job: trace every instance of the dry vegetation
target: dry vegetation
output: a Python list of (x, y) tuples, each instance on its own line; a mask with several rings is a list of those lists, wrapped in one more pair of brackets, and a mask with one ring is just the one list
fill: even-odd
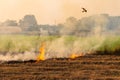
[[(10, 36), (12, 35), (5, 36), (5, 35), (0, 37), (0, 47), (1, 55), (2, 55), (6, 52), (7, 52), (11, 54), (9, 58), (8, 55), (3, 56), (0, 56), (1, 58), (5, 57), (6, 60), (10, 58), (9, 60), (14, 60), (16, 61), (0, 61), (0, 79), (3, 80), (17, 80), (15, 79), (22, 80), (92, 80), (90, 79), (97, 80), (105, 80), (103, 79), (110, 80), (119, 80), (120, 78), (120, 55), (119, 57), (120, 51), (119, 53), (120, 47), (120, 37), (118, 36), (98, 36), (85, 37), (65, 36), (61, 37), (55, 36), (44, 36), (40, 37), (36, 36), (28, 36), (18, 35)], [(25, 51), (29, 51), (33, 50), (34, 52), (38, 50), (39, 52), (39, 47), (42, 42), (45, 42), (45, 54), (46, 60), (36, 62), (35, 60), (29, 60), (34, 58), (33, 57), (37, 58), (37, 55), (32, 56), (34, 55), (31, 53), (22, 55)], [(74, 54), (78, 56), (80, 52), (83, 53), (89, 53), (84, 56), (79, 57), (74, 59), (64, 58), (66, 57), (70, 57), (70, 54)], [(23, 53), (19, 56), (18, 53)], [(96, 53), (97, 55), (93, 54), (90, 54), (92, 53)], [(15, 53), (15, 57), (12, 53)], [(103, 55), (98, 55), (99, 54), (105, 54)], [(107, 54), (112, 54), (110, 55), (105, 55)], [(25, 58), (27, 58), (27, 62), (26, 60)], [(29, 57), (31, 56), (32, 58)]]
[(42, 42), (45, 42), (46, 44), (46, 53), (58, 53), (62, 51), (65, 54), (72, 52), (75, 53), (85, 52), (83, 53), (94, 52), (99, 51), (105, 53), (103, 52), (111, 53), (111, 54), (115, 52), (120, 50), (120, 36), (91, 36), (85, 37), (69, 36), (40, 36), (42, 37), (36, 36), (20, 35), (1, 35), (0, 38), (0, 52), (3, 53), (9, 52), (10, 53), (24, 53), (26, 51), (31, 51), (29, 52), (33, 51), (34, 52), (39, 51), (39, 48)]

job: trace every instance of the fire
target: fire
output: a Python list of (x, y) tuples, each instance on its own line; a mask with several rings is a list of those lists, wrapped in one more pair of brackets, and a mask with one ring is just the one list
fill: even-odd
[(84, 56), (83, 53), (78, 54), (80, 55), (74, 53), (72, 55), (71, 53), (70, 59), (74, 59), (80, 56)]
[(38, 52), (40, 52), (37, 58), (37, 62), (39, 62), (41, 60), (45, 60), (45, 43), (42, 43), (39, 50), (41, 50)]
[(72, 59), (76, 59), (74, 58), (78, 57), (78, 55), (74, 53), (69, 57)]

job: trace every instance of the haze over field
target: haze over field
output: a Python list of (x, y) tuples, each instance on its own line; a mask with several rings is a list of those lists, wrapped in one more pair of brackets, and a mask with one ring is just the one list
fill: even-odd
[[(113, 16), (117, 16), (120, 15), (120, 10), (119, 12), (120, 7), (119, 2), (120, 4), (120, 0), (33, 0), (35, 1), (31, 0), (0, 0), (0, 21), (5, 21), (7, 19), (11, 19), (18, 20), (22, 17), (27, 14), (34, 14), (36, 17), (39, 24), (55, 24), (55, 22), (56, 20), (56, 23), (63, 22), (65, 21), (65, 19), (71, 16), (78, 18), (78, 19), (83, 17), (85, 16), (89, 16), (95, 14), (100, 14), (105, 13), (109, 14)], [(81, 8), (81, 7), (85, 7), (88, 11), (88, 13), (83, 14)]]
[[(92, 54), (96, 53), (99, 54), (119, 54), (118, 51), (120, 52), (120, 10), (119, 12), (120, 7), (119, 2), (120, 4), (120, 0), (66, 0), (14, 0), (0, 0), (0, 54), (0, 60), (25, 60), (36, 59), (38, 54), (42, 54), (42, 52), (38, 50), (40, 49), (41, 51), (41, 46), (45, 41), (45, 59), (51, 58), (64, 57), (70, 57), (71, 54), (81, 55)], [(84, 9), (86, 9), (86, 12), (83, 12)], [(27, 56), (32, 53), (32, 56)]]

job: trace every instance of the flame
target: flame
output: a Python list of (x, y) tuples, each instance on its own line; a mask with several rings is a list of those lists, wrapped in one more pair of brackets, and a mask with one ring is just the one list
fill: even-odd
[(83, 53), (78, 54), (80, 55), (74, 53), (72, 55), (71, 53), (70, 59), (74, 59), (81, 56), (84, 56)]
[(45, 60), (45, 43), (42, 43), (39, 50), (40, 50), (40, 52), (37, 58), (37, 62), (39, 62), (41, 60)]
[(76, 59), (74, 58), (78, 57), (78, 55), (74, 53), (69, 57), (72, 59)]

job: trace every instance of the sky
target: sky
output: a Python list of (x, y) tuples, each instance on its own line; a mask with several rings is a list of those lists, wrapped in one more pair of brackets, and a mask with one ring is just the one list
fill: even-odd
[[(120, 16), (120, 0), (0, 0), (0, 21), (2, 22), (8, 19), (17, 20), (22, 19), (25, 15), (30, 14), (36, 15), (35, 16), (39, 24), (52, 24), (64, 22), (66, 18), (70, 17), (71, 16), (76, 18), (79, 19), (83, 17), (97, 14), (101, 14), (106, 13), (112, 16)], [(86, 8), (89, 11), (86, 13), (82, 13), (82, 7)]]

